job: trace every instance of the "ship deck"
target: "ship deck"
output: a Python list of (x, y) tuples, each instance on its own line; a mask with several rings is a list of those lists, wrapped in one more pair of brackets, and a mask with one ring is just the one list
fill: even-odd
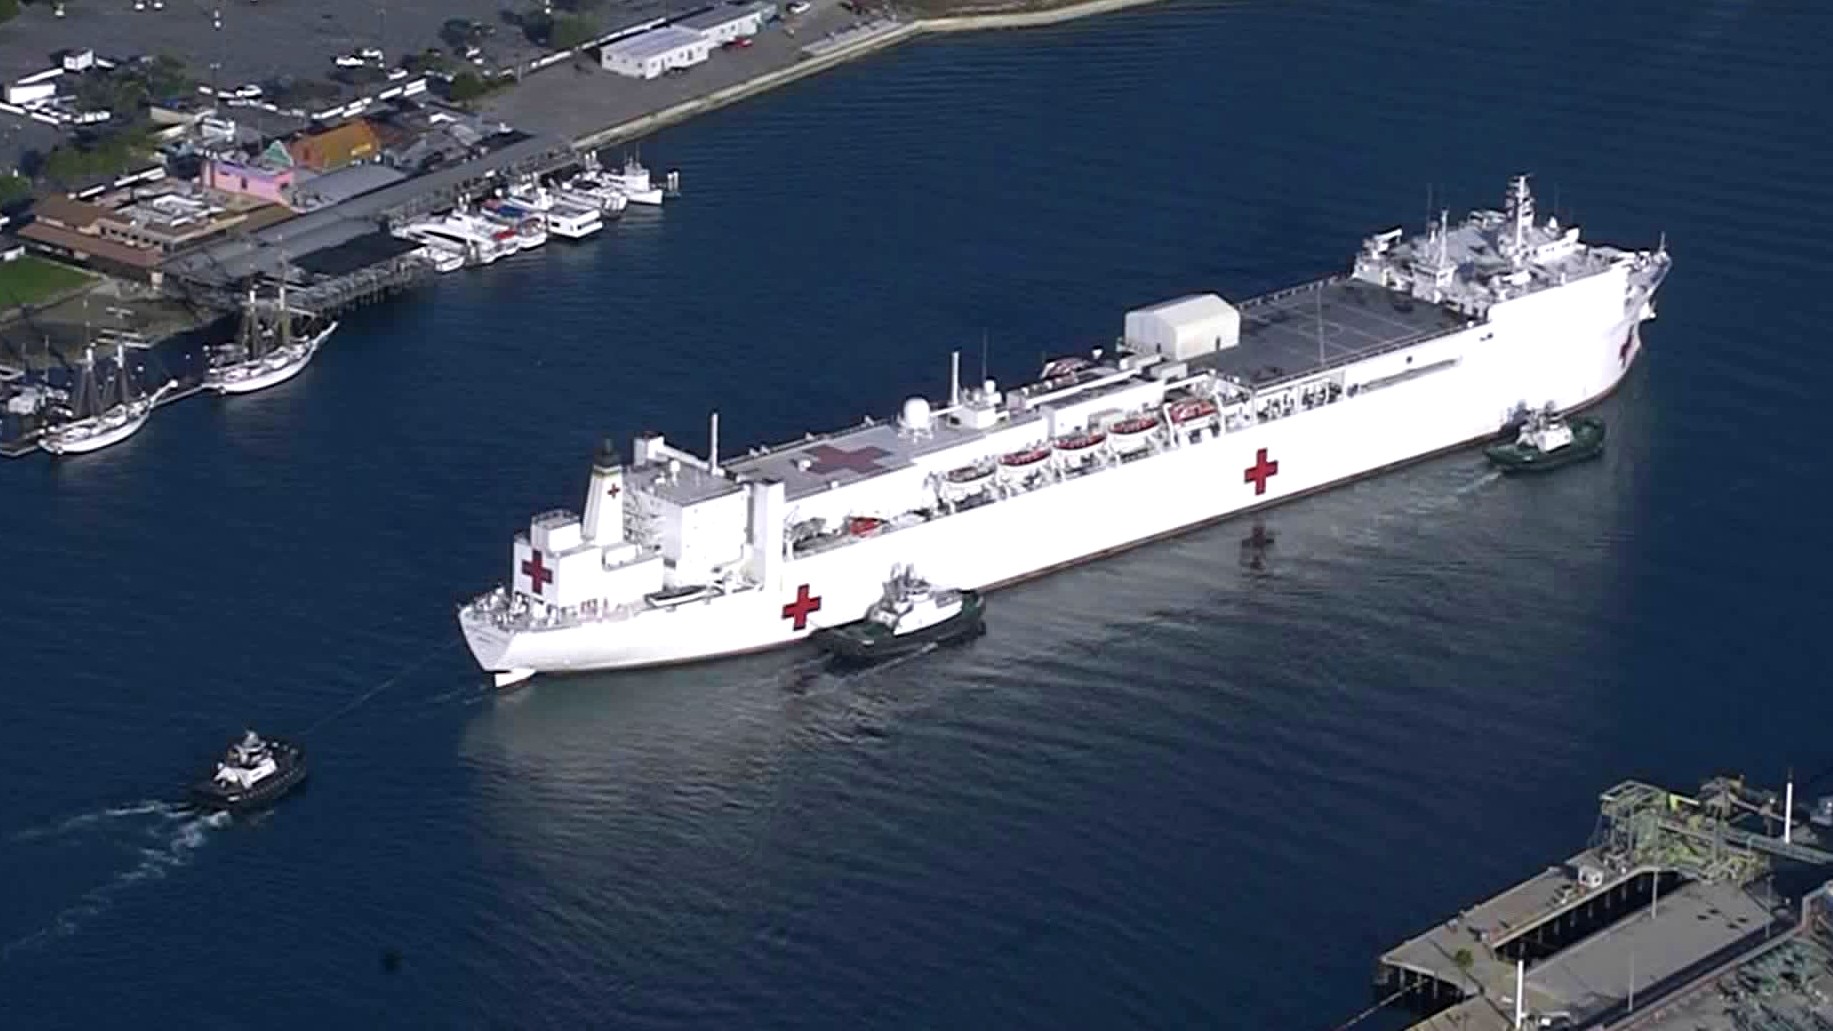
[(1451, 307), (1420, 299), (1371, 283), (1338, 276), (1246, 300), (1237, 305), (1241, 315), (1240, 341), (1236, 347), (1190, 360), (1193, 368), (1214, 370), (1257, 389), (1358, 360), (1464, 327), (1469, 320)]
[[(1336, 276), (1247, 300), (1238, 305), (1242, 319), (1238, 346), (1189, 361), (1192, 371), (1213, 370), (1257, 389), (1302, 377), (1462, 328), (1468, 321), (1449, 307), (1416, 299), (1374, 284)], [(757, 449), (721, 462), (727, 473), (781, 480), (791, 501), (908, 467), (919, 457), (975, 440), (984, 434), (936, 420), (930, 433), (914, 437), (901, 432), (894, 421), (870, 420), (850, 428), (769, 449)], [(705, 490), (728, 490), (729, 482), (708, 476)], [(1017, 414), (1008, 426), (1042, 418), (1035, 414)], [(684, 483), (679, 488), (698, 499), (704, 492)]]

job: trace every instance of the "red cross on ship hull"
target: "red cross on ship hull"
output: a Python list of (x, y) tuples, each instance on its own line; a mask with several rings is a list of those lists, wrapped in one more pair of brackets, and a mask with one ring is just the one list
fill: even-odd
[(1256, 496), (1265, 495), (1268, 480), (1279, 472), (1279, 462), (1269, 460), (1267, 448), (1258, 448), (1255, 464), (1244, 471), (1243, 483), (1253, 483)]
[(821, 609), (821, 598), (817, 595), (811, 595), (811, 586), (805, 583), (798, 586), (795, 599), (783, 606), (781, 612), (781, 618), (793, 620), (793, 630), (799, 632), (807, 629), (809, 615)]

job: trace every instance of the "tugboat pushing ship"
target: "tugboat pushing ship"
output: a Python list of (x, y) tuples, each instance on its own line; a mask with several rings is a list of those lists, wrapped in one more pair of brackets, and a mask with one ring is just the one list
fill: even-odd
[(1035, 383), (961, 383), (957, 354), (945, 396), (909, 396), (895, 420), (869, 418), (851, 428), (722, 457), (714, 415), (704, 456), (647, 433), (637, 438), (629, 464), (612, 448), (593, 460), (582, 514), (555, 509), (535, 516), (512, 542), (507, 581), (460, 606), (457, 619), (475, 660), (503, 686), (546, 672), (626, 669), (689, 662), (789, 645), (820, 631), (813, 618), (857, 620), (874, 607), (895, 570), (912, 566), (951, 588), (983, 592), (1472, 444), (1491, 441), (1526, 409), (1570, 413), (1602, 399), (1628, 374), (1671, 261), (1665, 246), (1632, 250), (1583, 240), (1577, 228), (1537, 214), (1526, 176), (1511, 179), (1502, 210), (1477, 210), (1455, 224), (1444, 211), (1418, 234), (1395, 228), (1366, 238), (1347, 272), (1231, 304), (1215, 293), (1191, 294), (1126, 313), (1117, 344), (1049, 361)]
[(976, 590), (937, 589), (907, 567), (895, 571), (886, 585), (884, 596), (869, 609), (865, 618), (849, 624), (818, 630), (811, 637), (811, 642), (843, 665), (865, 665), (899, 656), (911, 654), (926, 647), (964, 640), (984, 634), (984, 600)]

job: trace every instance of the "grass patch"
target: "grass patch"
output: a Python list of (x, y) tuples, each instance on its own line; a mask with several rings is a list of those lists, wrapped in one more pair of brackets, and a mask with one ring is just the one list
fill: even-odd
[(31, 255), (24, 255), (11, 262), (0, 262), (0, 310), (10, 309), (29, 304), (39, 303), (67, 290), (87, 284), (92, 278), (84, 272)]

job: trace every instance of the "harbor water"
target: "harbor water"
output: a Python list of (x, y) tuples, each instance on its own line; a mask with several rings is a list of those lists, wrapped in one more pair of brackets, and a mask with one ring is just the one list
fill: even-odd
[[(1824, 585), (1833, 575), (1820, 504), (1833, 228), (1826, 163), (1833, 17), (1806, 4), (1317, 3), (1171, 4), (1042, 30), (927, 40), (807, 80), (645, 140), (646, 162), (683, 169), (685, 195), (578, 246), (562, 242), (352, 315), (302, 376), (262, 395), (170, 405), (131, 441), (82, 459), (0, 463), (0, 772), (0, 990), (7, 1026), (376, 1027), (1332, 1027), (1366, 1005), (1379, 951), (1575, 848), (1591, 828), (1596, 792), (1632, 774), (1684, 786), (1727, 766), (1767, 782), (1833, 767)], [(579, 503), (594, 444), (650, 428), (699, 451), (714, 407), (729, 449), (893, 413), (909, 392), (944, 393), (951, 348), (1005, 383), (1034, 375), (1040, 358), (1106, 344), (1128, 308), (1201, 289), (1239, 298), (1345, 268), (1364, 234), (1500, 202), (1507, 175), (1532, 172), (1541, 203), (1597, 240), (1648, 246), (1665, 232), (1676, 262), (1636, 369), (1608, 404), (1605, 457), (1534, 481), (1497, 478), (1474, 449), (993, 595), (984, 639), (867, 673), (833, 676), (799, 650), (667, 671), (546, 681), (494, 695), (458, 641), (454, 605), (507, 574), (510, 537), (536, 510)], [(166, 802), (245, 725), (306, 740), (313, 781), (265, 818), (241, 825), (183, 815)]]

